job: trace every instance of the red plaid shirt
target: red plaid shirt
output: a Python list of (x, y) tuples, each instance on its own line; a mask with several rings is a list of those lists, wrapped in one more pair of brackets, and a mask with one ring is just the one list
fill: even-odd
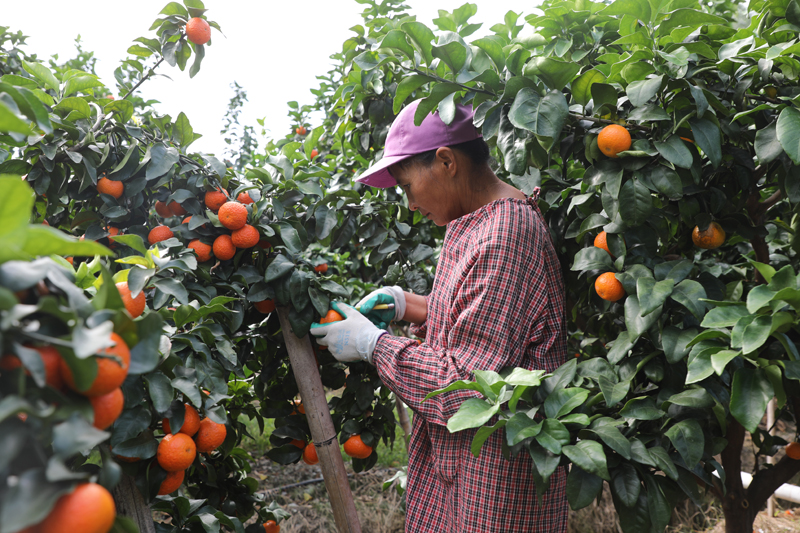
[(427, 322), (416, 330), (426, 341), (420, 345), (411, 339), (382, 335), (372, 357), (382, 381), (414, 410), (408, 474), (406, 532), (536, 532), (559, 533), (566, 531), (567, 511), (564, 470), (559, 468), (551, 478), (551, 486), (539, 503), (531, 474), (531, 457), (524, 451), (508, 462), (501, 454), (503, 431), (496, 431), (484, 445), (477, 459), (469, 452), (475, 429), (451, 434), (445, 425), (464, 400), (477, 394), (472, 391), (452, 391), (420, 403), (427, 394), (458, 380), (470, 379), (473, 370), (500, 370), (508, 366), (553, 371), (566, 360), (564, 289), (559, 264), (545, 224), (533, 199), (523, 200), (506, 198), (493, 202), (449, 224), (428, 305)]

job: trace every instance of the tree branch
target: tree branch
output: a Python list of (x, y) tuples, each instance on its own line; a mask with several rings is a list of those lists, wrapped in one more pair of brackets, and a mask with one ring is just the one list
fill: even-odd
[(156, 64), (150, 69), (146, 75), (142, 77), (136, 85), (128, 91), (126, 95), (121, 99), (125, 100), (137, 89), (150, 77), (154, 74), (155, 69), (166, 59), (162, 56)]
[[(597, 118), (573, 113), (570, 113), (569, 116), (574, 119), (579, 120), (584, 120), (600, 124), (618, 124), (618, 122), (606, 119)], [(628, 124), (626, 123), (624, 127), (628, 128), (642, 131), (651, 132), (652, 128), (645, 126), (633, 124)]]

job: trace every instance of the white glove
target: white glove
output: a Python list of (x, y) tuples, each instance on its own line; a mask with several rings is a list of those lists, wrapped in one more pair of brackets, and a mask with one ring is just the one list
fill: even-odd
[[(372, 292), (363, 298), (356, 304), (356, 308), (371, 321), (379, 327), (385, 327), (393, 320), (402, 320), (405, 314), (406, 306), (406, 301), (404, 292), (402, 288), (398, 286), (390, 286), (381, 288)], [(394, 304), (394, 309), (378, 310), (374, 310), (375, 306), (381, 304)]]
[(343, 316), (346, 320), (324, 324), (312, 323), (310, 332), (317, 337), (320, 344), (327, 345), (329, 350), (336, 359), (343, 362), (364, 361), (372, 363), (372, 355), (378, 340), (386, 331), (378, 328), (363, 315), (354, 308), (341, 302), (332, 302), (331, 307)]

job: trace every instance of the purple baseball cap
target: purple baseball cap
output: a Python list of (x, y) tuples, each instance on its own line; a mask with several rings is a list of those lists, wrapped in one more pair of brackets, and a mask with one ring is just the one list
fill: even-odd
[(482, 137), (481, 132), (473, 124), (473, 109), (469, 106), (457, 105), (454, 119), (449, 126), (444, 123), (437, 112), (428, 115), (419, 126), (414, 126), (414, 116), (421, 100), (416, 100), (407, 106), (400, 112), (391, 126), (386, 139), (383, 157), (355, 181), (374, 187), (385, 188), (398, 185), (388, 170), (390, 166), (412, 156), (445, 146), (450, 146)]

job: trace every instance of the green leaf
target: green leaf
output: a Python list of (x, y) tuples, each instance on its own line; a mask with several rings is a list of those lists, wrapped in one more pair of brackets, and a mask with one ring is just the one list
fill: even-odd
[(114, 238), (114, 241), (125, 245), (130, 247), (144, 255), (147, 253), (147, 248), (144, 244), (143, 239), (139, 235), (133, 234), (129, 234), (127, 235), (119, 235)]
[(747, 431), (754, 433), (764, 415), (769, 401), (774, 395), (774, 390), (763, 369), (744, 367), (735, 372), (731, 388), (731, 396), (730, 409), (731, 413), (744, 427)]
[(638, 278), (636, 283), (637, 289), (637, 296), (640, 307), (640, 313), (643, 317), (648, 315), (660, 307), (672, 293), (674, 285), (674, 280), (668, 279), (656, 282), (655, 279), (643, 276)]
[(498, 71), (502, 71), (505, 66), (505, 55), (503, 51), (504, 41), (498, 35), (489, 35), (471, 42), (472, 45), (476, 46), (485, 52), (491, 59), (494, 63)]
[(479, 457), (480, 450), (487, 439), (496, 431), (504, 427), (508, 421), (505, 420), (500, 420), (490, 427), (486, 426), (482, 427), (477, 430), (471, 444), (471, 451), (474, 457)]
[(423, 59), (426, 65), (430, 66), (433, 58), (432, 53), (432, 42), (435, 37), (432, 31), (426, 26), (420, 22), (412, 21), (401, 24), (401, 29), (407, 33), (413, 43), (420, 52)]
[(679, 329), (673, 326), (668, 326), (663, 329), (662, 334), (662, 344), (667, 360), (671, 365), (683, 359), (689, 353), (690, 349), (688, 345), (697, 334), (697, 330), (691, 328), (684, 330)]
[(576, 62), (569, 62), (557, 60), (549, 57), (543, 57), (539, 56), (533, 58), (527, 62), (524, 68), (524, 75), (529, 78), (532, 74), (538, 76), (552, 92), (556, 92), (563, 95), (561, 92), (565, 86), (575, 79), (581, 68), (580, 64)]
[(631, 460), (631, 444), (622, 434), (618, 428), (612, 425), (604, 425), (592, 429), (593, 432), (598, 435), (605, 444), (610, 448), (626, 459)]
[(32, 132), (30, 124), (18, 117), (16, 113), (6, 105), (7, 104), (0, 99), (0, 132), (12, 132), (27, 135), (31, 134)]
[(505, 429), (507, 442), (509, 446), (513, 446), (529, 438), (535, 437), (541, 432), (542, 426), (542, 422), (538, 422), (528, 416), (527, 413), (518, 412), (509, 419)]
[(41, 82), (45, 84), (46, 87), (57, 92), (59, 88), (59, 83), (50, 69), (41, 63), (32, 63), (22, 60), (23, 68)]
[(406, 37), (406, 33), (399, 30), (391, 30), (385, 36), (379, 46), (379, 48), (385, 48), (383, 47), (393, 48), (403, 52), (409, 60), (414, 61), (414, 48), (409, 43)]
[(651, 22), (651, 9), (649, 3), (638, 0), (617, 0), (597, 14), (599, 15), (608, 16), (620, 15), (629, 15), (634, 17), (646, 24)]
[(571, 268), (574, 271), (598, 270), (613, 271), (613, 263), (609, 254), (604, 250), (597, 247), (592, 246), (581, 249), (575, 256), (574, 262)]
[(469, 398), (464, 402), (456, 413), (448, 420), (447, 425), (448, 430), (452, 433), (481, 426), (487, 422), (500, 410), (501, 404), (493, 404), (481, 399), (473, 398)]
[(689, 120), (695, 142), (710, 160), (714, 168), (718, 167), (722, 160), (720, 133), (719, 126), (708, 120), (694, 118)]
[(533, 88), (522, 88), (517, 94), (509, 111), (508, 118), (514, 126), (530, 131), (537, 135), (554, 139), (558, 137), (564, 125), (565, 120), (569, 112), (569, 107), (561, 91), (550, 91), (542, 98)]
[(174, 397), (174, 390), (170, 381), (162, 372), (155, 372), (143, 376), (144, 381), (148, 389), (151, 400), (156, 411), (160, 414), (165, 413), (169, 407)]
[(571, 84), (572, 96), (575, 102), (583, 106), (587, 104), (592, 97), (591, 88), (596, 83), (603, 83), (606, 79), (606, 75), (595, 69), (591, 69), (580, 76)]
[(559, 418), (567, 414), (584, 403), (588, 397), (589, 391), (579, 388), (568, 388), (555, 391), (547, 397), (544, 403), (545, 414), (549, 418)]
[(658, 320), (661, 314), (660, 310), (650, 313), (646, 316), (642, 316), (640, 308), (639, 299), (634, 295), (629, 295), (626, 299), (624, 304), (625, 314), (625, 323), (628, 333), (631, 342), (635, 342), (638, 338), (650, 329)]
[(438, 44), (432, 46), (431, 51), (433, 57), (441, 59), (451, 70), (454, 74), (458, 74), (462, 69), (467, 60), (469, 53), (463, 40), (457, 33), (451, 32), (444, 32), (439, 37)]
[(281, 254), (278, 254), (275, 258), (268, 266), (263, 279), (268, 283), (284, 276), (294, 268), (295, 264)]
[(721, 17), (693, 9), (681, 8), (671, 12), (667, 18), (659, 24), (657, 35), (662, 36), (667, 36), (674, 28), (685, 27), (696, 28), (706, 24), (728, 24), (727, 20)]
[[(755, 314), (758, 310), (767, 305), (775, 297), (776, 293), (767, 286), (763, 285), (759, 285), (755, 287), (748, 293), (747, 298), (746, 310), (750, 313)], [(741, 314), (743, 317), (746, 313)]]
[(656, 407), (654, 401), (650, 398), (645, 397), (641, 398), (635, 398), (628, 401), (620, 412), (620, 415), (626, 418), (632, 418), (638, 420), (656, 420), (662, 418), (666, 413)]
[(641, 481), (638, 476), (636, 469), (631, 463), (623, 461), (615, 468), (611, 472), (611, 480), (610, 487), (616, 497), (627, 507), (633, 507), (638, 500), (641, 489)]
[(76, 97), (69, 97), (63, 99), (55, 106), (54, 111), (59, 112), (65, 116), (74, 114), (77, 118), (88, 119), (92, 116), (92, 111), (88, 103), (84, 98)]
[[(187, 147), (195, 140), (193, 129), (188, 118), (185, 113), (181, 112), (175, 122), (172, 133), (173, 139), (185, 149)], [(224, 177), (224, 171), (220, 176), (218, 172), (220, 178)]]
[(691, 153), (682, 140), (676, 135), (671, 135), (665, 142), (657, 141), (653, 143), (657, 151), (668, 161), (679, 167), (687, 169), (691, 167), (693, 161)]
[(660, 446), (654, 446), (647, 449), (648, 453), (654, 460), (659, 469), (661, 469), (670, 479), (677, 480), (679, 475), (678, 471), (666, 450)]
[(740, 305), (717, 307), (711, 310), (706, 314), (701, 323), (701, 327), (712, 328), (717, 328), (732, 327), (744, 316), (749, 314), (747, 307)]
[(173, 147), (167, 147), (165, 144), (159, 143), (150, 146), (148, 150), (150, 154), (150, 161), (147, 166), (146, 177), (148, 181), (165, 175), (173, 166), (179, 162), (179, 154), (177, 149)]
[(88, 240), (81, 241), (52, 227), (40, 225), (30, 225), (26, 233), (26, 240), (22, 249), (27, 254), (31, 256), (49, 255), (72, 256), (106, 256), (114, 254), (109, 249), (97, 242)]
[(707, 298), (705, 290), (701, 284), (692, 280), (684, 280), (675, 287), (671, 296), (672, 299), (686, 307), (698, 320), (702, 320), (704, 314), (706, 309), (706, 304), (700, 300)]
[(755, 137), (754, 149), (759, 160), (760, 164), (766, 164), (772, 162), (784, 152), (783, 148), (778, 139), (777, 132), (777, 122), (773, 121), (766, 127), (757, 129)]
[(626, 89), (626, 92), (631, 103), (635, 107), (643, 106), (656, 95), (661, 86), (663, 80), (663, 76), (657, 76), (652, 78), (631, 82)]
[(701, 388), (686, 389), (683, 392), (670, 396), (666, 401), (676, 405), (698, 408), (707, 408), (714, 405), (714, 400), (706, 390)]
[(566, 493), (568, 501), (572, 510), (578, 510), (586, 507), (591, 504), (600, 493), (603, 486), (603, 479), (578, 467), (573, 465), (570, 469), (567, 479)]
[(607, 481), (611, 481), (606, 462), (606, 456), (600, 443), (590, 440), (583, 440), (574, 445), (570, 445), (562, 447), (562, 453), (568, 457), (571, 461), (584, 470), (590, 473), (594, 474)]
[(745, 355), (755, 352), (765, 344), (772, 332), (772, 317), (763, 315), (758, 317), (749, 324), (745, 326), (742, 338), (742, 350)]
[(184, 18), (188, 18), (188, 13), (185, 7), (177, 2), (170, 2), (161, 10), (159, 14), (167, 15), (168, 16), (173, 15), (177, 15)]
[(702, 457), (705, 443), (702, 427), (696, 419), (687, 419), (679, 422), (668, 429), (665, 434), (681, 456), (689, 469), (693, 469)]
[(69, 96), (77, 92), (84, 91), (91, 88), (104, 86), (95, 75), (85, 74), (87, 75), (76, 76), (68, 79), (64, 87), (63, 96)]
[(786, 107), (780, 114), (777, 121), (777, 137), (781, 145), (786, 152), (795, 164), (800, 164), (800, 110), (793, 107)]
[(545, 419), (542, 424), (542, 429), (535, 438), (538, 443), (553, 454), (560, 454), (563, 446), (567, 445), (570, 441), (570, 436), (569, 432), (566, 428), (560, 421), (553, 419)]
[(633, 178), (625, 182), (620, 191), (619, 199), (620, 205), (620, 215), (625, 223), (634, 226), (642, 225), (650, 216), (654, 208), (653, 199), (650, 190), (638, 179)]

